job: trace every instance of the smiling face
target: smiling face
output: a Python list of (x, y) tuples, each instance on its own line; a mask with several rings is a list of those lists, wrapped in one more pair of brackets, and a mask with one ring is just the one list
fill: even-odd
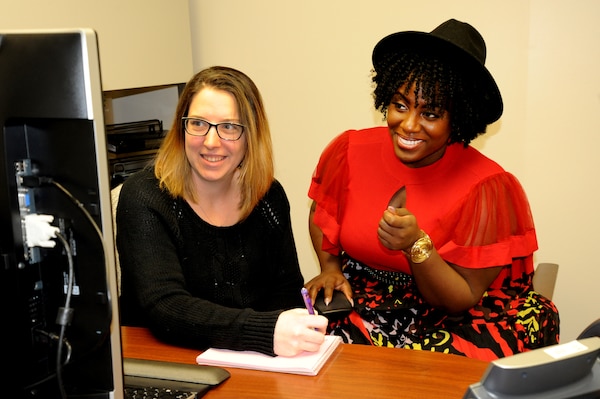
[(421, 167), (429, 165), (440, 159), (443, 155), (447, 146), (451, 131), (450, 118), (450, 113), (435, 106), (424, 102), (420, 95), (416, 97), (414, 85), (407, 92), (404, 86), (400, 87), (393, 96), (387, 111), (387, 121), (396, 155), (403, 163), (410, 167)]
[[(222, 140), (218, 135), (215, 127), (211, 127), (206, 136), (195, 136), (185, 133), (185, 152), (192, 169), (193, 180), (200, 185), (210, 182), (219, 182), (230, 184), (238, 167), (244, 158), (247, 146), (246, 133), (243, 133), (239, 140), (233, 141)], [(241, 123), (237, 104), (233, 95), (226, 91), (205, 87), (196, 94), (190, 104), (187, 116), (202, 119), (214, 124), (226, 122)]]

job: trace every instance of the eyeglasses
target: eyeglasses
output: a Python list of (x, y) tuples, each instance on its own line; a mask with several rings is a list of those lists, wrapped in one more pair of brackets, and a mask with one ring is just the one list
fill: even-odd
[(190, 117), (183, 117), (182, 120), (185, 131), (192, 136), (206, 136), (211, 128), (215, 127), (217, 134), (222, 140), (235, 141), (240, 139), (244, 131), (244, 126), (239, 124), (228, 122), (213, 124), (203, 119)]

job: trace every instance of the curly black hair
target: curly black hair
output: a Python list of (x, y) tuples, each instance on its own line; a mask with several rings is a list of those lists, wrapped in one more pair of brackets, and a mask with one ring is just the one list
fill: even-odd
[(450, 56), (441, 53), (432, 54), (416, 51), (399, 54), (389, 53), (380, 60), (377, 66), (377, 71), (373, 70), (372, 80), (374, 85), (373, 95), (375, 108), (385, 115), (394, 95), (400, 87), (405, 86), (405, 96), (413, 85), (415, 85), (415, 95), (420, 92), (423, 100), (427, 103), (433, 105), (451, 113), (451, 126), (450, 143), (462, 143), (465, 147), (478, 136), (485, 133), (487, 125), (482, 98), (482, 88), (479, 84), (480, 80), (473, 77), (478, 71), (463, 62), (458, 62)]

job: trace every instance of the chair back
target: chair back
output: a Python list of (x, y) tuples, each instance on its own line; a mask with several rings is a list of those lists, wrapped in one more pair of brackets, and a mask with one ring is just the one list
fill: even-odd
[(541, 294), (548, 299), (552, 300), (553, 295), (557, 278), (558, 270), (559, 265), (555, 263), (539, 263), (536, 268), (534, 273), (533, 280), (533, 286), (534, 290)]

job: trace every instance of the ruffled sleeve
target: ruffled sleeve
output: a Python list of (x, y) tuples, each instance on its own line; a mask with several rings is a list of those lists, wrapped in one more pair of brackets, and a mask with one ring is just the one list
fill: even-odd
[(341, 213), (346, 196), (348, 177), (348, 144), (350, 131), (346, 131), (335, 138), (325, 149), (321, 155), (319, 162), (313, 174), (308, 196), (316, 202), (316, 206), (313, 222), (320, 227), (323, 233), (323, 240), (322, 249), (335, 255), (340, 253), (339, 237)]
[(519, 181), (511, 173), (503, 172), (491, 176), (478, 183), (460, 203), (440, 224), (440, 229), (435, 233), (445, 237), (439, 241), (445, 244), (438, 250), (447, 261), (466, 267), (474, 268), (513, 264), (515, 259), (530, 257), (538, 247), (533, 219), (526, 195)]

